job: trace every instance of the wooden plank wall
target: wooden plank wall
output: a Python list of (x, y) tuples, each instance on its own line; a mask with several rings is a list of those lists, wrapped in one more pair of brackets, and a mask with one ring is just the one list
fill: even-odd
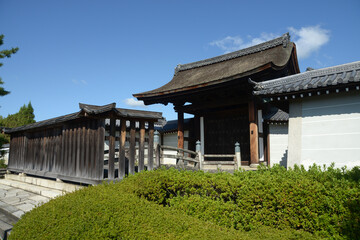
[[(105, 119), (96, 119), (86, 118), (79, 121), (68, 122), (62, 126), (36, 130), (12, 134), (10, 150), (10, 156), (8, 169), (12, 171), (21, 172), (41, 176), (86, 183), (97, 183), (104, 179), (104, 169), (108, 170), (107, 179), (112, 180), (116, 177), (122, 179), (127, 174), (133, 174), (136, 170), (141, 171), (145, 169), (152, 170), (155, 166), (153, 157), (154, 153), (153, 149), (154, 145), (154, 121), (130, 119), (121, 119), (113, 118), (109, 119), (109, 125), (105, 126)], [(109, 157), (107, 165), (104, 165), (104, 140), (109, 141)], [(145, 157), (147, 154), (147, 164), (145, 167)], [(117, 150), (119, 153), (118, 158), (115, 158)], [(109, 134), (105, 138), (105, 130)], [(120, 122), (119, 126), (116, 125), (116, 121)], [(115, 149), (117, 144), (120, 149)]]
[(30, 174), (80, 182), (92, 183), (103, 179), (104, 144), (105, 134), (105, 124), (104, 119), (86, 119), (79, 122), (70, 122), (62, 127), (56, 127), (29, 132), (25, 132), (13, 134), (11, 139), (9, 164), (8, 169), (14, 171), (18, 171)]

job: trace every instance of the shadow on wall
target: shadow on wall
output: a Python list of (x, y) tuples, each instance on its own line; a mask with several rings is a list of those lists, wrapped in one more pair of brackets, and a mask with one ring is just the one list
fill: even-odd
[(282, 157), (280, 163), (279, 161), (280, 166), (282, 166), (286, 168), (287, 168), (287, 161), (288, 151), (287, 149)]

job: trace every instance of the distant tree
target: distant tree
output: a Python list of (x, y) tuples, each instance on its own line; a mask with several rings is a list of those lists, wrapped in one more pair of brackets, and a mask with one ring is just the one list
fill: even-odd
[[(0, 125), (1, 127), (12, 128), (21, 126), (33, 123), (35, 123), (35, 119), (34, 110), (30, 101), (27, 106), (25, 104), (20, 108), (19, 112), (14, 114), (10, 114), (5, 118), (4, 119), (1, 115), (0, 118)], [(8, 143), (10, 139), (8, 135), (1, 133), (0, 136), (0, 146), (3, 144)]]
[(35, 122), (34, 117), (35, 119), (34, 110), (30, 101), (27, 106), (25, 104), (20, 108), (19, 112), (14, 114), (10, 114), (5, 118), (0, 118), (0, 125), (4, 127), (12, 128), (21, 126)]
[[(15, 54), (19, 49), (17, 46), (16, 48), (12, 48), (8, 50), (7, 49), (1, 50), (0, 51), (0, 59), (5, 58), (10, 58), (12, 54)], [(4, 96), (10, 93), (10, 92), (6, 90), (2, 87), (0, 86), (0, 96)], [(0, 35), (0, 46), (3, 45), (3, 41), (4, 35)], [(0, 85), (5, 84), (4, 83), (0, 77)], [(0, 62), (0, 67), (4, 64)]]

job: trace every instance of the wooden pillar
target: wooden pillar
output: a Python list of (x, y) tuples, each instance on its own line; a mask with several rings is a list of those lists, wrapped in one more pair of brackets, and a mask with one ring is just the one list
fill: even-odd
[(194, 127), (193, 131), (194, 131), (195, 142), (198, 142), (196, 141), (200, 140), (200, 117), (197, 115), (195, 115), (194, 118)]
[(114, 179), (114, 164), (115, 154), (115, 150), (116, 124), (116, 120), (115, 118), (111, 118), (110, 121), (110, 126), (109, 145), (109, 151), (108, 170), (108, 179)]
[(148, 145), (148, 170), (152, 170), (154, 167), (153, 151), (154, 149), (154, 122), (149, 122), (148, 125), (149, 132)]
[(139, 172), (143, 170), (144, 170), (144, 153), (145, 135), (145, 123), (144, 121), (140, 121), (140, 134), (139, 151), (138, 169), (138, 173)]
[(135, 122), (136, 121), (132, 120), (130, 122), (130, 140), (129, 157), (129, 174), (134, 174), (135, 172), (135, 165), (136, 145), (136, 133)]
[(119, 168), (118, 172), (119, 174), (119, 178), (122, 179), (125, 177), (125, 150), (126, 132), (126, 121), (125, 119), (121, 119), (120, 122), (120, 134), (119, 153)]
[[(76, 176), (79, 177), (81, 176), (81, 165), (80, 167), (81, 161), (81, 135), (82, 131), (81, 124), (78, 124), (77, 127), (77, 133), (76, 137), (77, 139), (76, 158)], [(99, 128), (101, 127), (99, 124)]]
[[(83, 124), (82, 122), (81, 134), (81, 138), (80, 151), (81, 149), (80, 157), (81, 161), (80, 162), (80, 177), (83, 177), (86, 171), (86, 141), (85, 139), (87, 138), (86, 133), (87, 131), (86, 126), (86, 122), (84, 122)], [(58, 159), (57, 160), (58, 162)]]
[(200, 117), (200, 137), (201, 147), (201, 151), (202, 157), (205, 153), (204, 151), (205, 147), (205, 137), (204, 133), (205, 135), (204, 130), (204, 117), (202, 117), (204, 116)]
[(184, 113), (182, 111), (178, 111), (178, 148), (183, 149), (184, 149)]
[(250, 166), (252, 167), (256, 167), (259, 163), (258, 143), (258, 133), (257, 116), (256, 118), (257, 112), (255, 107), (255, 103), (251, 100), (248, 104), (249, 115), (250, 145)]
[(267, 125), (266, 132), (266, 157), (267, 165), (270, 166), (270, 130), (269, 132), (270, 127), (271, 126)]
[(97, 174), (97, 179), (102, 180), (104, 177), (104, 150), (105, 130), (105, 119), (100, 119), (98, 120), (97, 139), (97, 161), (97, 165), (96, 167), (97, 171), (96, 176)]

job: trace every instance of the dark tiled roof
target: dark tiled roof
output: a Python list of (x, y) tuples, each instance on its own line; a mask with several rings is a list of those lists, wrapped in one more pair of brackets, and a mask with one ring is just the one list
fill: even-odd
[(199, 67), (203, 67), (204, 66), (229, 60), (251, 54), (263, 51), (280, 45), (284, 45), (282, 46), (286, 48), (290, 41), (290, 37), (289, 33), (285, 33), (280, 37), (263, 43), (233, 52), (215, 57), (195, 62), (186, 64), (179, 64), (175, 69), (175, 76), (178, 71), (183, 71)]
[(49, 126), (58, 124), (62, 123), (83, 117), (84, 117), (85, 113), (89, 115), (97, 115), (108, 112), (113, 111), (117, 116), (126, 118), (145, 119), (152, 119), (157, 121), (162, 118), (162, 113), (158, 112), (143, 111), (118, 108), (115, 108), (116, 104), (114, 103), (102, 106), (99, 106), (79, 103), (80, 111), (78, 112), (62, 116), (26, 125), (10, 129), (4, 129), (4, 133), (12, 133), (31, 129)]
[(325, 89), (329, 87), (340, 86), (347, 86), (345, 85), (360, 83), (360, 61), (355, 62), (317, 70), (313, 70), (298, 74), (268, 81), (261, 82), (256, 84), (255, 87), (254, 95), (277, 95), (281, 94), (285, 95), (288, 93), (293, 93), (301, 91), (310, 91), (320, 89)]
[(116, 103), (112, 103), (107, 105), (102, 106), (92, 105), (87, 104), (79, 103), (79, 108), (85, 112), (89, 114), (98, 114), (110, 111), (116, 108)]
[(271, 122), (284, 122), (289, 120), (289, 114), (285, 112), (280, 109), (277, 109), (275, 108), (263, 117), (266, 121)]
[(140, 100), (144, 100), (145, 104), (154, 103), (151, 99), (152, 97), (164, 99), (160, 102), (168, 101), (167, 96), (170, 94), (191, 90), (207, 86), (221, 83), (248, 76), (264, 70), (264, 66), (280, 69), (286, 67), (294, 51), (293, 50), (295, 46), (289, 39), (289, 34), (284, 34), (282, 37), (241, 50), (227, 54), (197, 62), (181, 65), (177, 67), (172, 80), (158, 89), (136, 94), (133, 95)]
[(78, 113), (74, 113), (70, 114), (54, 118), (46, 120), (41, 121), (34, 123), (22, 126), (9, 129), (5, 130), (5, 133), (12, 133), (26, 130), (43, 127), (57, 124), (72, 120), (79, 118), (79, 117)]
[[(173, 132), (178, 130), (178, 121), (176, 120), (170, 120), (172, 121), (167, 121), (165, 125), (162, 127), (156, 127), (155, 129), (159, 131), (160, 132)], [(192, 118), (186, 118), (188, 119), (184, 119), (184, 129), (187, 130), (188, 130), (190, 124), (192, 120)]]

